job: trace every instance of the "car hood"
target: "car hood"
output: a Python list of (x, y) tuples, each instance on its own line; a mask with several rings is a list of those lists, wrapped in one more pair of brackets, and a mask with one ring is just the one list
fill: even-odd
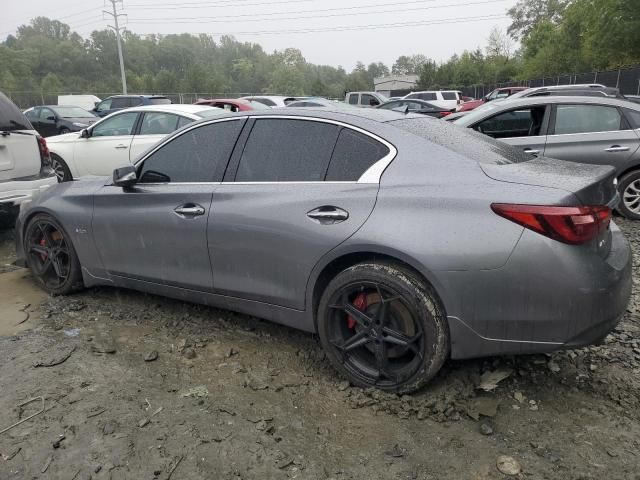
[(47, 144), (49, 145), (57, 143), (70, 142), (80, 138), (80, 132), (73, 132), (65, 134), (48, 137), (46, 139)]

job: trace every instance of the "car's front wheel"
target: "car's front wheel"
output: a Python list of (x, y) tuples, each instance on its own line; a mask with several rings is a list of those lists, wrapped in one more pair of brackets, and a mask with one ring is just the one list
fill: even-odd
[(446, 316), (438, 298), (433, 289), (416, 274), (406, 268), (390, 263), (361, 263), (346, 269), (335, 277), (325, 289), (318, 308), (318, 329), (321, 342), (331, 363), (356, 386), (377, 388), (398, 393), (409, 393), (422, 387), (438, 372), (448, 356), (449, 348), (449, 337)]
[(73, 180), (71, 172), (65, 161), (58, 155), (51, 153), (51, 166), (54, 171), (59, 183), (65, 182)]
[(24, 232), (24, 252), (27, 263), (37, 283), (46, 291), (55, 295), (63, 295), (83, 287), (80, 263), (70, 238), (56, 219), (46, 214), (36, 214), (28, 223)]

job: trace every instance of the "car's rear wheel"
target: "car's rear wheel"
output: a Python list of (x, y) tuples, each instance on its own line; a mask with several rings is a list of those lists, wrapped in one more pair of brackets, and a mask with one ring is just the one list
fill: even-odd
[(25, 230), (24, 239), (24, 251), (27, 264), (38, 284), (45, 290), (53, 295), (67, 294), (82, 287), (82, 278), (79, 260), (69, 237), (57, 220), (47, 214), (38, 214), (29, 221)]
[(73, 178), (69, 168), (64, 160), (59, 156), (55, 154), (51, 154), (51, 166), (54, 171), (59, 183), (65, 182), (73, 180)]
[(636, 220), (640, 220), (640, 170), (636, 170), (628, 173), (621, 177), (619, 180), (618, 188), (620, 193), (621, 199), (618, 210), (624, 217)]
[(70, 129), (65, 127), (61, 127), (63, 128), (60, 128), (59, 133), (61, 135), (65, 134), (70, 133)]
[(318, 329), (321, 342), (332, 364), (356, 386), (378, 388), (399, 393), (407, 393), (421, 388), (437, 373), (447, 358), (449, 349), (449, 335), (444, 311), (433, 289), (415, 274), (407, 269), (390, 263), (361, 263), (344, 270), (331, 281), (323, 293), (318, 310)]

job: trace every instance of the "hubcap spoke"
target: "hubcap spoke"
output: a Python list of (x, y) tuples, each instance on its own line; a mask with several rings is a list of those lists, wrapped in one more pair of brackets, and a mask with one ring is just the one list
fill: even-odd
[(332, 341), (333, 345), (335, 346), (344, 352), (348, 352), (357, 348), (365, 345), (371, 342), (373, 340), (363, 331), (361, 331), (349, 338), (346, 342), (342, 343)]
[(39, 245), (32, 245), (30, 249), (30, 252), (42, 255), (48, 255), (48, 249)]
[(343, 307), (344, 311), (356, 321), (360, 325), (365, 328), (369, 327), (372, 321), (370, 317), (350, 303), (346, 303)]

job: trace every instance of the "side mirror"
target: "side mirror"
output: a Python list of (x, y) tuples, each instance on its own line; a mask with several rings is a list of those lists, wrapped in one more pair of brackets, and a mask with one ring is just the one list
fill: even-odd
[(89, 138), (91, 136), (89, 130), (85, 128), (81, 130), (81, 135), (80, 133), (81, 138)]
[(130, 187), (136, 184), (138, 180), (137, 178), (136, 169), (133, 165), (128, 165), (115, 169), (113, 172), (113, 185), (123, 187)]

